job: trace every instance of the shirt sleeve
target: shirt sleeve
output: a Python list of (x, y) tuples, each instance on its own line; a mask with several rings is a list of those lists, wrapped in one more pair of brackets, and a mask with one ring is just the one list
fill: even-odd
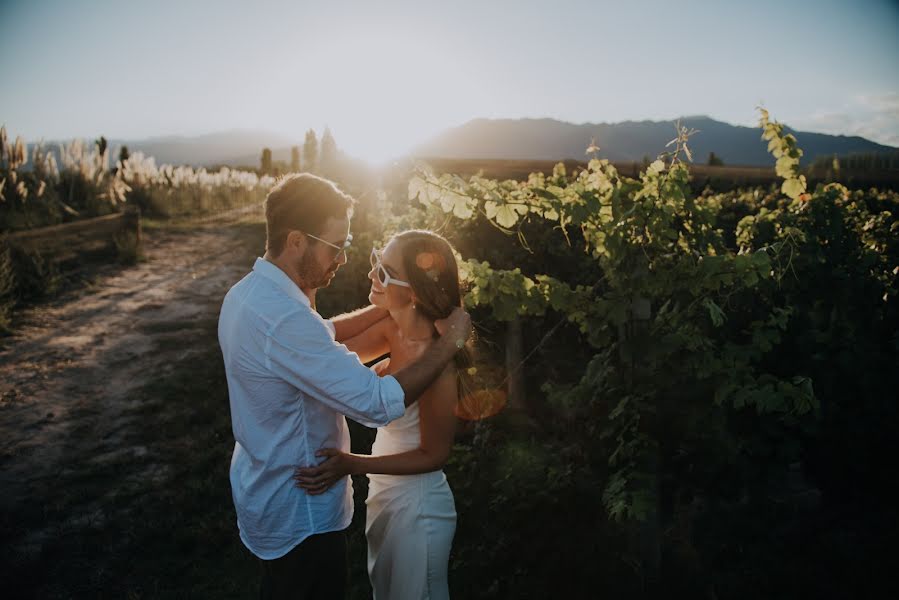
[(358, 356), (343, 345), (335, 342), (327, 322), (303, 308), (288, 314), (266, 332), (265, 349), (265, 361), (268, 369), (306, 394), (352, 419), (369, 427), (380, 427), (402, 416), (405, 412), (404, 391), (395, 378), (389, 376), (381, 378), (360, 362)]
[(336, 327), (333, 322), (329, 319), (325, 319), (324, 323), (329, 330), (330, 330), (332, 339), (336, 339)]

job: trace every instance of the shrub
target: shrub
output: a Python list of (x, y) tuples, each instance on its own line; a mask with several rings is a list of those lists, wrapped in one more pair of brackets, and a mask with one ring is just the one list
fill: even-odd
[(0, 247), (0, 333), (7, 333), (9, 329), (11, 314), (12, 310), (15, 305), (15, 275), (11, 255), (8, 247)]

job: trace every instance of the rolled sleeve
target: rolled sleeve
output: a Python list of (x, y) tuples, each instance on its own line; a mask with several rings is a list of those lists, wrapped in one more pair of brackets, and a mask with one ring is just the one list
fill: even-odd
[(405, 410), (403, 389), (393, 377), (380, 377), (360, 362), (358, 356), (343, 345), (335, 342), (326, 321), (303, 309), (287, 315), (266, 332), (265, 353), (267, 368), (302, 392), (338, 412), (369, 427), (380, 427), (403, 415)]
[(387, 392), (384, 397), (385, 406), (390, 422), (404, 415), (405, 411), (405, 393), (397, 380), (391, 374), (383, 377), (379, 378), (383, 387), (387, 388)]
[(325, 319), (324, 322), (326, 326), (330, 331), (331, 333), (331, 337), (336, 340), (336, 327), (333, 322), (329, 319)]

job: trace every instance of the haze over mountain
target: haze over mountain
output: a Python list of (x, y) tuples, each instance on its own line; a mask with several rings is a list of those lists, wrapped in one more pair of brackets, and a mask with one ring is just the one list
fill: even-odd
[(291, 142), (287, 137), (267, 132), (240, 130), (234, 130), (191, 137), (183, 136), (172, 136), (133, 141), (110, 142), (110, 146), (126, 144), (131, 152), (139, 151), (156, 158), (158, 164), (190, 164), (196, 166), (205, 166), (215, 164), (231, 164), (236, 156), (245, 154), (255, 157), (251, 162), (241, 164), (258, 165), (262, 148), (269, 147), (289, 146)]
[[(476, 119), (441, 134), (418, 147), (413, 152), (416, 156), (440, 158), (541, 160), (586, 159), (585, 150), (593, 139), (600, 148), (599, 157), (622, 162), (639, 161), (646, 157), (654, 157), (666, 150), (666, 145), (675, 135), (674, 121), (627, 121), (619, 123), (575, 124), (549, 119)], [(706, 162), (711, 151), (729, 165), (771, 166), (774, 162), (758, 128), (732, 125), (703, 116), (681, 118), (681, 125), (699, 131), (690, 138), (689, 146), (696, 162)], [(797, 137), (799, 145), (804, 151), (802, 162), (807, 164), (819, 156), (843, 155), (857, 153), (894, 152), (896, 148), (875, 143), (857, 136), (849, 137), (797, 131), (785, 128)]]
[[(654, 157), (666, 150), (666, 144), (676, 135), (673, 121), (628, 121), (619, 123), (577, 124), (550, 119), (475, 119), (438, 135), (413, 149), (411, 155), (423, 158), (538, 160), (587, 159), (585, 150), (593, 138), (600, 148), (599, 157), (622, 162), (640, 161), (645, 157)], [(113, 154), (124, 144), (132, 153), (139, 151), (156, 158), (157, 164), (259, 166), (262, 148), (272, 149), (274, 161), (290, 161), (290, 146), (302, 146), (302, 140), (293, 140), (284, 135), (260, 131), (234, 130), (197, 136), (170, 136), (133, 140), (111, 139), (108, 144)], [(774, 161), (767, 151), (758, 128), (732, 125), (703, 116), (681, 118), (682, 125), (699, 131), (688, 142), (697, 163), (705, 163), (712, 151), (728, 165), (772, 166)], [(858, 153), (895, 152), (896, 148), (879, 144), (857, 136), (839, 136), (786, 129), (795, 134), (804, 153), (802, 161), (806, 165), (817, 157)], [(353, 149), (340, 147), (341, 151), (352, 157)], [(55, 152), (56, 141), (46, 145)]]
[[(110, 159), (113, 164), (118, 156), (118, 151), (121, 146), (127, 146), (130, 153), (141, 152), (156, 159), (156, 164), (189, 165), (196, 167), (226, 164), (236, 166), (259, 166), (262, 148), (282, 148), (281, 153), (274, 153), (274, 160), (289, 160), (290, 144), (301, 145), (301, 142), (292, 142), (288, 137), (264, 131), (232, 130), (195, 136), (163, 136), (134, 140), (108, 138), (108, 146), (111, 152)], [(44, 142), (48, 150), (56, 153), (59, 141)]]

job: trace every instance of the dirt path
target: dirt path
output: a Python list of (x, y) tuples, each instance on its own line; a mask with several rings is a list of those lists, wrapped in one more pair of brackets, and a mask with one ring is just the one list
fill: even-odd
[(144, 249), (147, 261), (126, 269), (106, 268), (89, 288), (69, 293), (54, 302), (24, 311), (15, 335), (0, 340), (0, 490), (0, 513), (4, 542), (22, 561), (40, 552), (43, 542), (63, 527), (77, 527), (80, 523), (104, 520), (104, 497), (79, 498), (75, 510), (66, 510), (68, 523), (49, 522), (23, 532), (10, 522), (29, 504), (52, 500), (53, 482), (63, 475), (94, 472), (125, 457), (139, 460), (147, 466), (141, 477), (164, 477), (166, 466), (145, 456), (148, 448), (129, 442), (128, 429), (138, 426), (134, 409), (141, 396), (134, 392), (209, 349), (198, 347), (194, 333), (216, 319), (223, 294), (251, 268), (259, 236), (247, 234), (247, 227), (214, 225), (190, 230), (156, 229), (145, 232)]

